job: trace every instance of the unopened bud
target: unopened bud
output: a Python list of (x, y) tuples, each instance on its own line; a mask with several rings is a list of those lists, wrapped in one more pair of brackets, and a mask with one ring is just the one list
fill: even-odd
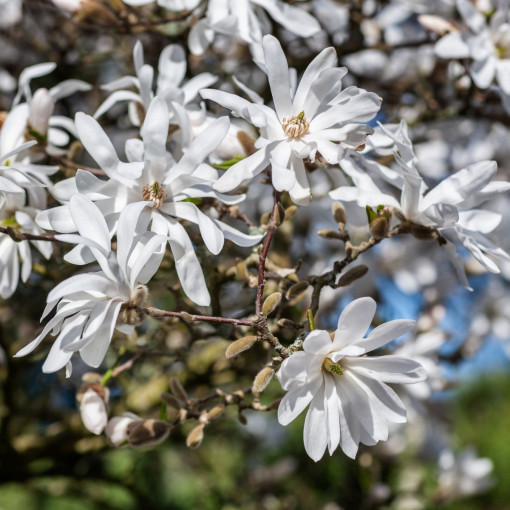
[(294, 322), (288, 319), (284, 318), (281, 319), (277, 321), (277, 323), (280, 327), (296, 329), (296, 326)]
[(343, 287), (349, 285), (358, 279), (362, 277), (368, 272), (369, 268), (364, 265), (360, 265), (353, 267), (340, 277), (335, 287)]
[(105, 433), (111, 443), (116, 446), (119, 446), (124, 443), (128, 440), (127, 435), (127, 431), (128, 427), (135, 422), (142, 422), (143, 420), (138, 416), (132, 413), (126, 412), (121, 416), (115, 417), (110, 419), (105, 429)]
[(283, 206), (280, 202), (277, 202), (274, 207), (273, 212), (274, 223), (278, 228), (285, 220), (285, 210)]
[(98, 435), (102, 433), (106, 426), (108, 421), (108, 409), (107, 405), (108, 399), (108, 390), (97, 385), (88, 385), (88, 388), (79, 396), (81, 418), (84, 425), (87, 429), (94, 434)]
[(292, 299), (296, 297), (303, 292), (308, 288), (309, 284), (307, 281), (303, 280), (293, 285), (287, 290), (286, 295), (286, 299), (288, 300)]
[(161, 398), (165, 403), (168, 406), (176, 410), (182, 409), (182, 405), (180, 401), (173, 395), (167, 392), (163, 392), (162, 394), (161, 392)]
[(243, 415), (240, 411), (238, 414), (238, 418), (239, 422), (243, 425), (247, 425), (247, 419), (244, 414)]
[(183, 402), (187, 402), (188, 398), (187, 394), (184, 388), (178, 379), (174, 377), (170, 380), (170, 387), (173, 394), (176, 397)]
[(271, 213), (269, 212), (264, 214), (263, 214), (261, 218), (261, 225), (268, 225), (270, 221), (271, 217)]
[(168, 436), (170, 432), (170, 425), (163, 421), (152, 419), (147, 419), (131, 423), (127, 428), (127, 439), (130, 445), (135, 446), (148, 446), (158, 444), (165, 440)]
[(184, 311), (180, 313), (181, 319), (188, 323), (190, 323), (194, 321), (192, 315)]
[(268, 296), (265, 300), (262, 306), (262, 314), (266, 316), (270, 315), (279, 305), (282, 299), (282, 293), (276, 292)]
[(250, 273), (249, 272), (245, 261), (240, 261), (235, 265), (236, 272), (239, 278), (244, 281), (248, 281), (250, 277)]
[(258, 338), (257, 336), (247, 336), (232, 342), (226, 350), (225, 355), (227, 359), (232, 358), (249, 349), (257, 342)]
[(252, 392), (255, 394), (259, 394), (263, 392), (275, 374), (275, 370), (271, 367), (264, 367), (256, 376), (253, 382), (252, 387)]
[(285, 217), (286, 219), (290, 219), (294, 216), (298, 209), (299, 208), (295, 205), (292, 205), (285, 209)]
[(187, 447), (192, 448), (198, 448), (201, 444), (203, 440), (204, 436), (204, 424), (199, 424), (192, 429), (188, 435), (186, 439), (186, 443)]
[(391, 220), (392, 214), (388, 207), (379, 204), (375, 210), (370, 207), (371, 206), (366, 206), (367, 217), (368, 219), (370, 231), (371, 234), (375, 240), (380, 240), (386, 237), (390, 227)]
[(338, 202), (333, 202), (332, 207), (332, 213), (335, 220), (338, 223), (346, 224), (347, 223), (347, 219), (345, 210), (342, 204)]
[(207, 412), (207, 421), (211, 421), (217, 418), (222, 415), (224, 411), (224, 407), (220, 405), (214, 407)]
[(338, 239), (343, 240), (343, 236), (338, 232), (330, 229), (322, 229), (318, 231), (317, 230), (317, 234), (322, 237), (326, 239)]

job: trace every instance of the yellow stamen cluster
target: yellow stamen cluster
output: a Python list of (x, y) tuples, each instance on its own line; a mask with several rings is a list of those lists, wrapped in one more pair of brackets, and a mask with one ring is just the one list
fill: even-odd
[(167, 197), (167, 196), (159, 182), (155, 181), (152, 185), (147, 185), (143, 187), (142, 194), (144, 200), (149, 201), (153, 201), (154, 207), (159, 208), (163, 204)]
[(305, 117), (304, 110), (297, 115), (289, 118), (283, 118), (282, 127), (286, 135), (291, 138), (298, 138), (307, 133), (309, 129), (310, 125), (307, 121)]
[(339, 363), (337, 363), (333, 362), (330, 358), (326, 358), (323, 363), (323, 368), (330, 373), (334, 375), (343, 375), (344, 373), (342, 368)]

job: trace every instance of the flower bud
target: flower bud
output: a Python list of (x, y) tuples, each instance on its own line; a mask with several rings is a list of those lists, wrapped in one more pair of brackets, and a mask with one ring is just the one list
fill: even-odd
[(108, 413), (107, 404), (108, 394), (107, 389), (101, 396), (92, 385), (81, 395), (80, 404), (80, 411), (82, 422), (87, 429), (94, 434), (98, 435), (102, 433), (106, 426), (108, 421)]
[(283, 318), (277, 321), (278, 326), (282, 327), (283, 328), (288, 328), (297, 329), (297, 328), (296, 324), (292, 321), (286, 318)]
[(349, 285), (358, 279), (362, 277), (368, 272), (369, 268), (364, 265), (360, 265), (353, 267), (348, 271), (340, 277), (335, 287), (343, 287)]
[(115, 446), (119, 446), (124, 443), (128, 440), (127, 433), (127, 429), (132, 423), (137, 422), (142, 422), (143, 420), (138, 416), (132, 413), (126, 412), (122, 416), (118, 417), (114, 417), (109, 420), (107, 425), (105, 429), (105, 434), (108, 438), (111, 443)]
[(285, 209), (285, 218), (287, 219), (291, 219), (295, 214), (298, 210), (298, 208), (296, 205), (292, 205)]
[(390, 227), (392, 214), (389, 208), (382, 205), (378, 205), (375, 211), (370, 206), (366, 206), (367, 217), (368, 219), (370, 231), (371, 234), (375, 240), (380, 240), (386, 237)]
[(283, 206), (280, 202), (277, 202), (274, 207), (273, 212), (274, 223), (278, 228), (285, 220), (285, 214), (286, 214), (285, 210)]
[(202, 442), (204, 437), (204, 430), (205, 424), (199, 424), (192, 429), (188, 435), (186, 441), (186, 445), (190, 448), (198, 448)]
[(223, 414), (224, 410), (224, 406), (219, 405), (214, 407), (207, 412), (207, 420), (208, 422), (213, 420), (217, 418)]
[(265, 300), (262, 306), (262, 314), (266, 316), (270, 315), (278, 306), (280, 304), (282, 297), (282, 293), (276, 292), (268, 296)]
[(176, 397), (183, 402), (187, 402), (188, 398), (187, 394), (184, 388), (180, 382), (177, 378), (173, 377), (170, 382), (170, 387), (173, 394)]
[(336, 239), (343, 240), (343, 236), (338, 232), (330, 229), (322, 229), (317, 231), (317, 234), (322, 237), (326, 239)]
[(256, 395), (262, 393), (266, 388), (269, 383), (275, 374), (275, 370), (271, 367), (264, 367), (256, 376), (252, 385), (252, 392)]
[(180, 401), (173, 395), (167, 392), (163, 392), (161, 395), (161, 398), (164, 402), (166, 404), (170, 407), (174, 409), (179, 410), (183, 407)]
[(347, 223), (347, 219), (346, 215), (345, 210), (342, 204), (338, 202), (333, 202), (332, 207), (332, 213), (335, 220), (338, 223), (346, 224)]
[(303, 280), (293, 285), (287, 290), (286, 295), (286, 299), (288, 300), (292, 299), (296, 297), (303, 292), (308, 288), (309, 284), (307, 281)]
[(167, 438), (170, 432), (170, 425), (162, 420), (149, 419), (131, 422), (127, 427), (127, 439), (130, 445), (135, 446), (149, 446), (161, 443)]
[(232, 358), (249, 349), (257, 342), (258, 338), (257, 336), (247, 336), (237, 340), (230, 344), (225, 353), (226, 358), (228, 359)]
[(46, 137), (50, 117), (54, 111), (55, 103), (47, 89), (42, 88), (37, 90), (34, 94), (30, 104), (28, 123), (32, 134), (36, 137)]

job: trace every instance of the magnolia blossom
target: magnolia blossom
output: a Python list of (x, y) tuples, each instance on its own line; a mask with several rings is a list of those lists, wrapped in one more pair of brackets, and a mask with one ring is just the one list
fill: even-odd
[(271, 32), (271, 25), (266, 16), (266, 12), (277, 22), (292, 33), (305, 38), (319, 33), (321, 29), (319, 24), (314, 17), (299, 7), (289, 5), (281, 0), (208, 0), (205, 16), (192, 26), (189, 36), (188, 45), (191, 52), (197, 55), (204, 53), (213, 40), (216, 33), (239, 38), (251, 47), (252, 52), (255, 57), (260, 56), (260, 46), (262, 42), (263, 35)]
[(510, 105), (510, 53), (510, 27), (508, 13), (508, 6), (503, 7), (490, 14), (488, 23), (486, 13), (480, 12), (470, 0), (457, 0), (457, 8), (465, 23), (465, 27), (460, 30), (455, 30), (442, 37), (435, 45), (435, 52), (439, 57), (447, 59), (471, 59), (472, 63), (469, 68), (470, 74), (477, 87), (484, 89), (488, 88), (496, 78), (506, 100), (504, 104)]
[[(407, 130), (406, 124), (403, 120), (401, 126), (393, 133), (388, 130), (384, 131), (395, 143), (394, 156), (397, 164), (395, 168), (391, 169), (371, 161), (363, 161), (359, 155), (352, 154), (341, 163), (342, 168), (354, 182), (355, 186), (342, 186), (330, 192), (330, 197), (335, 200), (356, 201), (361, 207), (383, 205), (392, 207), (397, 214), (411, 225), (411, 233), (415, 225), (426, 227), (420, 234), (425, 235), (437, 230), (447, 242), (445, 248), (455, 266), (464, 285), (469, 287), (461, 260), (455, 249), (455, 244), (461, 244), (489, 271), (496, 273), (501, 272), (494, 260), (510, 259), (509, 255), (484, 236), (493, 231), (502, 220), (502, 215), (496, 212), (475, 208), (481, 204), (510, 189), (510, 183), (501, 181), (490, 181), (498, 169), (495, 161), (484, 161), (473, 164), (445, 179), (432, 189), (428, 189), (416, 167), (416, 158)], [(397, 189), (400, 195), (398, 200), (389, 189)]]
[[(146, 224), (141, 216), (142, 207), (138, 204), (125, 208), (120, 218), (117, 233), (117, 253), (112, 252), (110, 234), (101, 212), (90, 200), (77, 194), (71, 199), (68, 211), (79, 233), (56, 236), (61, 241), (87, 246), (100, 267), (100, 271), (74, 275), (59, 284), (48, 294), (46, 307), (41, 318), (42, 321), (56, 306), (56, 314), (45, 326), (38, 337), (18, 352), (16, 356), (23, 356), (32, 352), (50, 332), (57, 337), (43, 365), (43, 372), (55, 372), (66, 366), (69, 377), (72, 367), (70, 361), (74, 352), (79, 352), (82, 359), (89, 366), (97, 368), (103, 360), (110, 343), (114, 329), (127, 333), (132, 332), (137, 321), (127, 314), (125, 318), (129, 323), (117, 323), (123, 304), (143, 306), (147, 293), (145, 285), (157, 271), (162, 259), (167, 238), (146, 232)], [(64, 257), (68, 261), (73, 259), (72, 252)]]
[[(16, 290), (20, 277), (23, 282), (27, 281), (31, 275), (32, 261), (31, 244), (47, 259), (51, 258), (52, 250), (51, 243), (44, 241), (30, 241), (24, 240), (16, 241), (6, 234), (0, 234), (0, 295), (4, 300), (13, 295)], [(22, 233), (40, 235), (45, 232), (35, 223), (36, 214), (41, 210), (46, 208), (46, 191), (41, 188), (33, 188), (28, 193), (28, 202), (26, 193), (5, 193), (3, 205), (0, 209), (0, 227), (11, 227)]]
[[(198, 304), (206, 306), (211, 302), (202, 270), (190, 238), (178, 218), (198, 224), (204, 243), (214, 255), (220, 252), (226, 238), (241, 246), (251, 246), (260, 241), (261, 235), (249, 236), (220, 221), (205, 214), (189, 199), (215, 198), (227, 204), (236, 204), (245, 197), (222, 195), (212, 190), (212, 184), (217, 178), (217, 171), (202, 162), (220, 145), (229, 128), (229, 120), (225, 117), (218, 119), (196, 137), (182, 158), (176, 163), (171, 154), (166, 151), (168, 128), (168, 111), (165, 101), (156, 97), (151, 103), (141, 130), (143, 141), (133, 139), (125, 146), (129, 164), (120, 161), (109, 138), (93, 118), (84, 114), (77, 114), (76, 123), (82, 144), (94, 158), (109, 179), (101, 180), (86, 171), (78, 171), (76, 177), (62, 182), (55, 186), (54, 193), (59, 199), (66, 201), (77, 192), (94, 201), (105, 217), (111, 232), (115, 231), (119, 215), (127, 204), (136, 203), (141, 204), (149, 218), (150, 228), (153, 232), (167, 236), (175, 259), (176, 269), (184, 290), (189, 297)], [(73, 232), (76, 228), (68, 211), (68, 205), (42, 212), (38, 217), (39, 224), (44, 228), (64, 232)], [(85, 249), (77, 257), (74, 263), (85, 263), (91, 258)]]
[[(73, 121), (67, 117), (53, 114), (56, 102), (77, 92), (90, 90), (91, 86), (84, 81), (73, 79), (66, 80), (49, 89), (37, 89), (33, 95), (29, 84), (33, 79), (44, 76), (50, 73), (56, 68), (56, 63), (47, 62), (28, 67), (20, 73), (18, 91), (14, 99), (10, 115), (16, 118), (16, 134), (18, 141), (23, 140), (27, 135), (47, 144), (46, 151), (54, 155), (60, 155), (64, 153), (59, 148), (68, 144), (70, 139), (68, 133), (76, 135)], [(25, 102), (20, 102), (24, 96)], [(10, 135), (12, 139), (15, 135)]]
[[(183, 83), (187, 71), (186, 55), (184, 49), (176, 43), (164, 48), (159, 57), (156, 95), (165, 100), (169, 109), (169, 113), (178, 120), (180, 116), (185, 115), (185, 109), (197, 96), (200, 89), (210, 86), (217, 81), (217, 77), (209, 73), (202, 73)], [(153, 88), (154, 74), (154, 67), (144, 63), (143, 46), (139, 40), (134, 46), (133, 54), (136, 76), (125, 76), (101, 87), (106, 90), (113, 92), (96, 111), (94, 117), (97, 118), (105, 113), (115, 104), (121, 101), (129, 101), (129, 112), (131, 122), (137, 126), (142, 125), (143, 119), (136, 107), (141, 106), (146, 112), (154, 96)], [(136, 87), (139, 92), (127, 91), (126, 87)]]
[(345, 454), (352, 458), (356, 456), (359, 444), (373, 445), (388, 438), (388, 424), (393, 423), (402, 423), (406, 421), (406, 411), (399, 397), (386, 383), (416, 383), (424, 380), (425, 372), (419, 363), (410, 359), (396, 356), (365, 357), (364, 355), (384, 345), (411, 330), (415, 322), (410, 320), (394, 320), (376, 327), (365, 339), (364, 336), (375, 314), (376, 304), (372, 298), (359, 298), (348, 305), (341, 314), (333, 340), (327, 331), (313, 330), (306, 338), (303, 344), (303, 351), (294, 353), (282, 363), (278, 376), (283, 388), (288, 392), (281, 401), (278, 411), (278, 421), (283, 425), (290, 423), (310, 404), (304, 427), (304, 442), (307, 453), (315, 461), (321, 459), (327, 447), (330, 454), (340, 445)]
[(376, 115), (381, 101), (377, 95), (353, 86), (342, 90), (342, 79), (347, 73), (347, 69), (335, 67), (337, 60), (334, 48), (326, 48), (313, 60), (304, 73), (296, 90), (292, 88), (287, 60), (278, 40), (267, 34), (263, 41), (266, 70), (273, 98), (275, 109), (265, 106), (260, 98), (244, 86), (243, 90), (249, 94), (253, 103), (232, 94), (210, 89), (201, 91), (202, 97), (215, 101), (259, 128), (261, 135), (256, 144), (258, 151), (231, 167), (214, 186), (217, 191), (226, 192), (233, 190), (243, 182), (256, 176), (270, 164), (273, 185), (277, 191), (289, 191), (292, 200), (300, 205), (309, 203), (311, 195), (303, 159), (314, 161), (319, 155), (331, 164), (339, 163), (347, 147), (355, 148), (364, 143), (366, 135), (372, 132), (372, 128), (363, 123)]

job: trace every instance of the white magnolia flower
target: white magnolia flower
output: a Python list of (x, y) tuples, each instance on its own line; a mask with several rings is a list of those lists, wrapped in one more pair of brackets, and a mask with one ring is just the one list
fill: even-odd
[(374, 329), (367, 337), (363, 337), (375, 315), (376, 303), (372, 298), (360, 298), (350, 303), (341, 314), (333, 340), (327, 331), (319, 330), (312, 331), (303, 342), (303, 351), (294, 353), (282, 363), (278, 376), (283, 388), (289, 392), (283, 397), (278, 410), (278, 420), (283, 425), (290, 423), (310, 404), (304, 427), (304, 442), (307, 453), (315, 461), (321, 459), (327, 447), (331, 455), (338, 446), (351, 458), (355, 457), (360, 443), (371, 445), (388, 438), (388, 424), (393, 423), (402, 423), (406, 421), (406, 411), (399, 397), (384, 383), (415, 383), (424, 380), (425, 372), (419, 363), (406, 358), (396, 356), (364, 357), (366, 353), (378, 348), (411, 330), (415, 322), (410, 320), (397, 320), (382, 324)]
[[(1, 233), (0, 238), (0, 295), (4, 300), (13, 295), (17, 288), (20, 277), (23, 282), (27, 281), (31, 275), (32, 261), (31, 244), (47, 259), (51, 258), (52, 250), (51, 243), (46, 241), (15, 241), (9, 235)], [(46, 191), (41, 188), (34, 188), (29, 190), (27, 195), (23, 193), (5, 193), (3, 205), (0, 209), (0, 227), (12, 227), (21, 233), (27, 233), (35, 235), (43, 235), (43, 231), (35, 222), (35, 218), (38, 212), (46, 208)]]
[(510, 102), (510, 53), (510, 29), (508, 5), (497, 10), (491, 14), (488, 23), (486, 14), (478, 10), (470, 0), (457, 0), (457, 8), (465, 23), (465, 28), (453, 31), (442, 37), (435, 45), (435, 52), (439, 57), (447, 59), (472, 59), (469, 69), (472, 79), (479, 88), (486, 89), (496, 80), (509, 104)]
[(97, 393), (93, 388), (88, 388), (81, 397), (80, 404), (80, 413), (83, 424), (90, 432), (97, 435), (101, 434), (107, 425), (108, 421), (108, 412), (107, 403), (104, 398)]
[[(211, 302), (202, 270), (190, 238), (178, 219), (189, 221), (198, 225), (205, 244), (212, 253), (219, 254), (226, 238), (241, 246), (251, 246), (260, 241), (261, 235), (249, 236), (220, 221), (205, 215), (190, 199), (215, 198), (227, 204), (236, 204), (245, 197), (222, 195), (212, 190), (212, 184), (218, 177), (217, 171), (203, 162), (221, 143), (229, 129), (228, 117), (219, 118), (197, 136), (178, 163), (166, 150), (168, 131), (168, 111), (165, 101), (156, 97), (151, 103), (141, 130), (142, 141), (137, 139), (129, 140), (126, 147), (129, 164), (120, 161), (110, 140), (96, 121), (91, 117), (81, 113), (76, 116), (76, 124), (82, 143), (109, 179), (102, 180), (85, 171), (78, 171), (76, 177), (60, 182), (53, 190), (58, 199), (66, 201), (77, 192), (94, 201), (104, 216), (112, 234), (116, 229), (118, 217), (127, 204), (140, 203), (149, 217), (151, 231), (167, 236), (175, 259), (176, 269), (184, 291), (197, 304), (206, 306)], [(42, 212), (38, 217), (39, 226), (61, 232), (73, 232), (76, 228), (69, 213), (68, 205)], [(75, 264), (90, 261), (90, 254), (84, 249), (73, 260)]]
[(24, 194), (26, 190), (38, 187), (45, 187), (50, 186), (51, 182), (48, 177), (59, 170), (59, 166), (53, 166), (34, 164), (27, 154), (27, 150), (37, 145), (36, 141), (25, 142), (26, 123), (28, 110), (24, 110), (23, 105), (18, 105), (7, 116), (0, 131), (0, 192), (7, 192)]
[[(139, 40), (134, 46), (133, 54), (136, 76), (124, 76), (102, 87), (103, 89), (114, 92), (103, 102), (94, 115), (95, 119), (101, 116), (115, 104), (121, 101), (129, 101), (129, 113), (131, 122), (138, 127), (143, 123), (143, 117), (137, 112), (137, 107), (142, 107), (145, 113), (155, 95), (165, 100), (174, 122), (179, 123), (179, 117), (186, 114), (186, 110), (197, 97), (199, 90), (214, 84), (218, 78), (209, 73), (200, 73), (184, 83), (187, 67), (185, 50), (179, 45), (175, 44), (165, 47), (159, 57), (157, 82), (156, 83), (156, 95), (153, 91), (154, 67), (144, 63), (143, 46)], [(126, 87), (135, 87), (139, 92), (127, 91)]]
[(444, 450), (441, 454), (439, 460), (439, 494), (443, 497), (452, 499), (462, 497), (472, 496), (487, 491), (494, 483), (491, 474), (493, 470), (493, 464), (490, 459), (477, 457), (475, 450), (472, 448), (466, 448), (456, 455), (450, 450)]
[[(416, 159), (404, 120), (399, 128), (394, 132), (386, 130), (386, 134), (393, 139), (395, 146), (394, 156), (398, 166), (392, 169), (368, 160), (364, 160), (358, 155), (351, 153), (349, 158), (341, 162), (342, 168), (349, 176), (356, 186), (343, 186), (330, 192), (330, 197), (335, 200), (356, 201), (361, 207), (383, 205), (391, 207), (402, 217), (413, 225), (418, 225), (431, 230), (437, 230), (446, 241), (445, 248), (454, 265), (464, 285), (469, 288), (460, 256), (456, 253), (455, 244), (461, 244), (489, 271), (496, 273), (501, 272), (494, 260), (510, 259), (509, 255), (484, 236), (493, 231), (502, 220), (502, 215), (495, 212), (475, 208), (481, 204), (510, 189), (510, 183), (501, 181), (490, 181), (498, 169), (495, 161), (483, 161), (470, 165), (445, 179), (432, 189), (428, 189), (416, 167)], [(389, 183), (401, 193), (398, 199), (380, 185), (385, 182)]]
[(200, 55), (204, 53), (213, 40), (216, 33), (238, 38), (250, 46), (254, 57), (259, 56), (263, 35), (271, 32), (271, 25), (267, 17), (266, 13), (290, 32), (301, 37), (310, 37), (320, 32), (321, 28), (316, 19), (304, 10), (298, 7), (290, 5), (281, 0), (209, 0), (205, 16), (192, 26), (189, 36), (188, 45), (193, 54)]
[[(73, 79), (66, 80), (49, 89), (38, 89), (33, 95), (30, 87), (30, 83), (32, 79), (44, 76), (50, 73), (56, 68), (56, 63), (47, 62), (28, 67), (21, 72), (19, 79), (18, 91), (14, 99), (11, 115), (16, 115), (18, 122), (17, 137), (25, 137), (27, 133), (41, 142), (47, 142), (47, 150), (57, 155), (63, 154), (59, 148), (68, 144), (70, 139), (68, 133), (76, 135), (73, 121), (67, 117), (53, 114), (54, 108), (57, 101), (78, 92), (89, 91), (92, 87), (84, 81)], [(24, 96), (25, 102), (19, 103)]]
[[(80, 195), (75, 195), (70, 202), (68, 211), (80, 235), (70, 234), (57, 236), (58, 240), (87, 246), (102, 270), (97, 272), (77, 274), (60, 283), (49, 293), (41, 321), (57, 306), (56, 314), (45, 326), (37, 338), (18, 352), (16, 356), (23, 356), (32, 352), (50, 332), (57, 337), (43, 366), (43, 372), (55, 372), (66, 366), (68, 376), (72, 368), (70, 361), (74, 352), (79, 352), (82, 359), (89, 366), (97, 368), (103, 360), (110, 343), (114, 329), (127, 333), (132, 332), (134, 324), (116, 324), (123, 304), (143, 304), (147, 293), (144, 286), (156, 272), (163, 257), (167, 238), (146, 232), (146, 221), (141, 215), (142, 207), (138, 204), (125, 208), (120, 218), (117, 233), (117, 253), (112, 252), (110, 234), (101, 212), (90, 200)], [(63, 258), (68, 261), (73, 259), (75, 249)]]
[(367, 134), (372, 133), (372, 128), (363, 123), (375, 116), (380, 107), (381, 100), (377, 95), (353, 86), (342, 90), (342, 79), (348, 71), (344, 68), (335, 67), (337, 60), (334, 48), (326, 48), (313, 60), (304, 73), (296, 90), (292, 89), (287, 60), (278, 40), (267, 34), (263, 41), (266, 70), (275, 106), (275, 110), (262, 104), (262, 99), (243, 86), (243, 90), (248, 93), (254, 102), (250, 102), (236, 95), (212, 89), (202, 90), (201, 95), (222, 105), (260, 129), (261, 137), (256, 141), (257, 152), (231, 167), (214, 186), (217, 191), (226, 192), (233, 190), (243, 182), (253, 178), (271, 164), (273, 185), (277, 191), (289, 191), (292, 200), (300, 205), (309, 203), (311, 195), (303, 159), (313, 160), (319, 155), (331, 164), (339, 163), (347, 147), (355, 148), (364, 143)]

